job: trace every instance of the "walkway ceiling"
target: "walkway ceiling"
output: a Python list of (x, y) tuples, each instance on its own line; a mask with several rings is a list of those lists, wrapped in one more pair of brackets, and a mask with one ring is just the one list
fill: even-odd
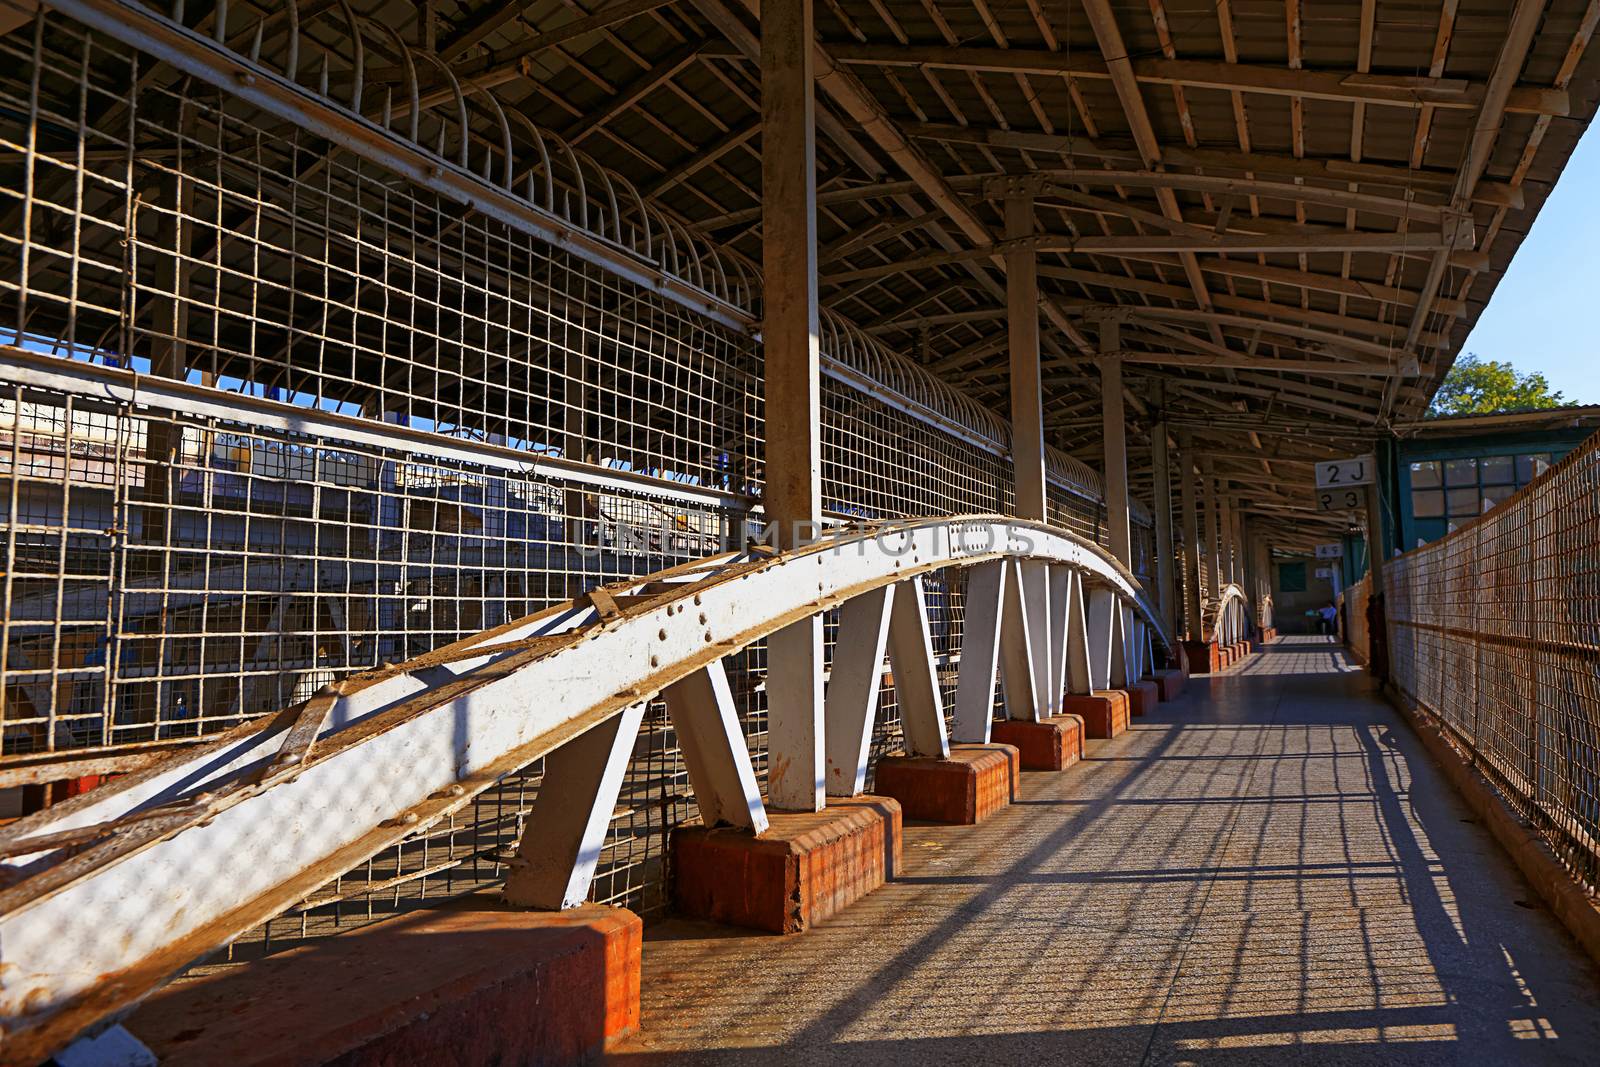
[[(1046, 439), (1096, 465), (1099, 457), (1099, 379), (1088, 359), (1105, 315), (1120, 317), (1132, 432), (1148, 442), (1156, 385), (1164, 384), (1168, 427), (1193, 434), (1247, 510), (1302, 532), (1312, 505), (1310, 462), (1365, 450), (1393, 424), (1417, 419), (1472, 327), (1595, 110), (1600, 59), (1588, 45), (1600, 16), (1600, 0), (1279, 1), (818, 0), (818, 232), (822, 303), (1003, 415), (1008, 394), (1003, 272), (995, 250), (1007, 191), (1034, 192), (1043, 301)], [(761, 262), (758, 0), (355, 0), (353, 5), (439, 57), (465, 85), (481, 86), (631, 180), (659, 208), (751, 261)], [(338, 49), (339, 19), (313, 19), (335, 3), (303, 3), (302, 26)], [(1135, 495), (1149, 496), (1148, 447), (1132, 450)]]

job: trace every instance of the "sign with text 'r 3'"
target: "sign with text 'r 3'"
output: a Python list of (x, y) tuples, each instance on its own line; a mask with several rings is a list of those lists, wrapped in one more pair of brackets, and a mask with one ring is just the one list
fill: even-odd
[(1319, 489), (1316, 494), (1318, 510), (1325, 512), (1356, 511), (1365, 505), (1364, 489), (1357, 487), (1355, 488), (1341, 488)]
[(1319, 462), (1315, 465), (1316, 488), (1320, 490), (1367, 485), (1373, 483), (1375, 467), (1373, 456), (1369, 454), (1342, 460)]

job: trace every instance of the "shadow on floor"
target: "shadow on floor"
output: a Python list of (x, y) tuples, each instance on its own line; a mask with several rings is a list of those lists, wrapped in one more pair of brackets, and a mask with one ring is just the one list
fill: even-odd
[(1288, 638), (1241, 670), (1199, 684), (1064, 775), (1026, 774), (1022, 801), (980, 827), (908, 829), (906, 875), (807, 935), (785, 940), (708, 931), (697, 924), (666, 923), (647, 944), (645, 1031), (615, 1053), (616, 1061), (751, 1064), (1078, 1062), (1150, 1063), (1292, 1059), (1307, 1062), (1592, 1062), (1600, 1041), (1597, 971), (1547, 913), (1523, 906), (1532, 893), (1463, 806), (1394, 712), (1374, 698), (1366, 678), (1325, 638)]

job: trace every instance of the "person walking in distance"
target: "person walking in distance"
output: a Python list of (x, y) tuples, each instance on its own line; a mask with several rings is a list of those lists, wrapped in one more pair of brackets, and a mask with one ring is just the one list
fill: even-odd
[(1332, 636), (1336, 634), (1337, 626), (1338, 608), (1330, 601), (1318, 611), (1320, 633), (1325, 636)]

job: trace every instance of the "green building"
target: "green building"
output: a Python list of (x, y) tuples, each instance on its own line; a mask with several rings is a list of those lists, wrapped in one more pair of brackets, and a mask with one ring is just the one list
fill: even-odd
[(1514, 413), (1435, 418), (1399, 427), (1397, 436), (1379, 449), (1390, 552), (1407, 550), (1434, 541), (1507, 499), (1600, 428), (1600, 405)]

